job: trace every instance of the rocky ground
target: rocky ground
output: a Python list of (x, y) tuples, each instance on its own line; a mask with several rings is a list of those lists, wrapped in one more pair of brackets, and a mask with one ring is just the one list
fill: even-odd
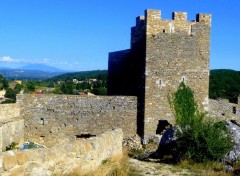
[(200, 175), (195, 173), (187, 169), (183, 169), (176, 166), (161, 163), (157, 162), (157, 160), (146, 161), (142, 161), (135, 159), (130, 159), (129, 164), (130, 162), (131, 170), (131, 174), (137, 176), (173, 176), (192, 175), (190, 176)]
[(157, 136), (143, 149), (142, 147), (140, 138), (137, 136), (132, 136), (134, 137), (128, 139), (124, 141), (124, 146), (127, 147), (140, 151), (141, 149), (143, 153), (140, 153), (136, 155), (133, 155), (134, 158), (128, 158), (127, 162), (128, 160), (130, 170), (128, 174), (130, 174), (130, 176), (184, 176), (194, 176), (207, 175), (204, 170), (196, 172), (195, 170), (195, 172), (189, 169), (184, 169), (172, 164), (168, 164), (161, 162), (157, 159), (153, 159), (152, 157), (148, 157), (152, 154), (157, 150), (159, 141), (160, 141), (161, 136)]
[[(193, 176), (198, 174), (192, 172), (192, 171), (185, 169), (183, 169), (173, 165), (161, 163), (156, 159), (152, 159), (148, 158), (148, 153), (152, 153), (153, 152), (157, 149), (159, 141), (160, 140), (158, 136), (156, 136), (156, 141), (154, 140), (146, 146), (145, 152), (147, 152), (145, 154), (141, 154), (137, 156), (138, 159), (129, 158), (130, 170), (130, 175), (135, 176), (174, 176), (185, 175), (189, 175)], [(141, 143), (141, 139), (137, 136), (132, 136), (134, 137), (127, 139), (129, 140), (124, 141), (124, 145), (133, 149), (142, 149)]]

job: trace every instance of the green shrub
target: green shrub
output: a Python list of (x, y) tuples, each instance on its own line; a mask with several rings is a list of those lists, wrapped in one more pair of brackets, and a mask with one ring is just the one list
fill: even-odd
[(231, 150), (233, 143), (230, 142), (229, 135), (224, 123), (216, 123), (206, 118), (204, 114), (199, 111), (196, 103), (194, 99), (194, 95), (192, 90), (183, 83), (181, 83), (176, 93), (174, 93), (171, 99), (171, 103), (175, 111), (176, 124), (179, 125), (181, 130), (177, 132), (176, 148), (174, 149), (178, 154), (181, 159), (190, 159), (197, 162), (204, 162), (213, 160), (217, 160), (223, 157), (227, 152)]
[(196, 121), (196, 119), (194, 119), (195, 114), (197, 111), (197, 106), (195, 102), (194, 97), (193, 91), (182, 82), (179, 87), (176, 93), (174, 93), (172, 102), (175, 112), (176, 120), (176, 124), (184, 127), (187, 125), (194, 125), (193, 123), (197, 122)]
[(6, 151), (11, 150), (18, 149), (17, 144), (18, 146), (18, 143), (12, 142), (12, 143), (8, 145), (10, 146), (6, 146)]
[(131, 149), (128, 154), (128, 156), (133, 158), (134, 157), (144, 153), (144, 150), (142, 149)]
[(5, 104), (16, 103), (16, 100), (8, 99), (0, 103), (1, 104)]

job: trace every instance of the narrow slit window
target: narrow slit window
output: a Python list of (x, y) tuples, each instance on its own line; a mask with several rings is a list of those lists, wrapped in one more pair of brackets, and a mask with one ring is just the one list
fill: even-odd
[(237, 114), (235, 113), (237, 112), (236, 107), (233, 107), (233, 114)]
[(43, 124), (44, 126), (44, 118), (40, 118), (42, 126)]

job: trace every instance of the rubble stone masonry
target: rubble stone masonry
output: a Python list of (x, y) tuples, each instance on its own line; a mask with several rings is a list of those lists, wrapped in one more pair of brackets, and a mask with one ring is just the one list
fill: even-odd
[(20, 108), (19, 104), (1, 104), (0, 107), (0, 119), (4, 119), (17, 117), (20, 116)]
[(19, 104), (1, 104), (0, 107), (0, 152), (6, 150), (6, 146), (7, 147), (14, 142), (18, 144), (21, 144), (24, 140), (24, 121), (22, 117), (20, 115), (20, 108)]
[(214, 100), (210, 99), (209, 102), (209, 117), (212, 117), (216, 119), (228, 119), (235, 120), (236, 122), (240, 124), (240, 103), (238, 100), (238, 104), (228, 102), (230, 101), (226, 99), (222, 99)]
[(54, 135), (64, 132), (75, 133), (75, 135), (88, 134), (95, 135), (100, 134), (108, 130), (115, 128), (122, 128), (124, 132), (124, 137), (135, 135), (137, 126), (136, 122), (137, 114), (137, 101), (136, 97), (94, 96), (86, 97), (88, 96), (60, 95), (25, 95), (17, 95), (17, 102), (21, 107), (21, 114), (25, 121), (25, 139), (38, 139), (39, 136), (45, 137), (49, 135)]
[(23, 150), (22, 151), (18, 150), (4, 152), (0, 153), (0, 175), (4, 176), (15, 175), (13, 176), (22, 175), (44, 175), (48, 176), (55, 175), (84, 175), (90, 172), (94, 172), (97, 168), (97, 167), (101, 165), (102, 161), (110, 159), (117, 160), (121, 159), (122, 153), (122, 146), (123, 134), (121, 129), (114, 129), (116, 130), (111, 130), (92, 138), (86, 139), (77, 139), (74, 141), (69, 141), (65, 143), (61, 142), (50, 148), (43, 148)]

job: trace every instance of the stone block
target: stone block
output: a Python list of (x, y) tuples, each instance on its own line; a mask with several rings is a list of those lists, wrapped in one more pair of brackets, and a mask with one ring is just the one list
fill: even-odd
[(25, 166), (21, 165), (23, 166), (17, 166), (9, 170), (10, 173), (9, 176), (25, 176)]
[(28, 164), (27, 162), (26, 171), (28, 172), (32, 172), (32, 171), (40, 168), (41, 166), (41, 164), (36, 162), (29, 162)]
[(29, 161), (29, 157), (27, 152), (25, 151), (20, 151), (22, 152), (17, 152), (15, 153), (17, 161), (19, 165), (23, 165), (25, 163)]
[(18, 165), (18, 163), (16, 157), (17, 156), (10, 156), (8, 155), (4, 157), (3, 160), (3, 170), (6, 171)]
[(54, 150), (54, 148), (50, 148), (45, 150), (46, 161), (50, 161), (56, 159), (54, 158), (59, 158), (58, 155), (59, 155), (59, 151), (58, 150)]

